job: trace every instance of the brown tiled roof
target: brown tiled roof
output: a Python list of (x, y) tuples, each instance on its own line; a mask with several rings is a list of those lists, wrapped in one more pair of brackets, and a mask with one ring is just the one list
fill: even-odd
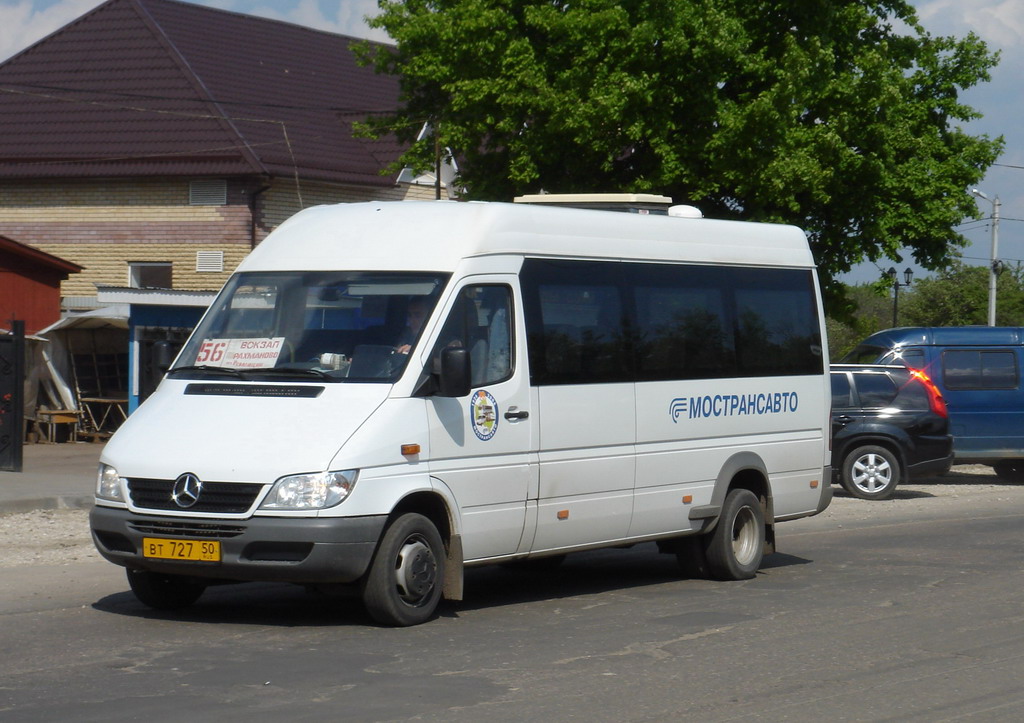
[(0, 234), (0, 267), (3, 267), (2, 256), (5, 255), (18, 258), (23, 262), (32, 264), (38, 267), (43, 267), (63, 274), (65, 279), (69, 274), (81, 272), (84, 267), (56, 256), (49, 254), (30, 246), (18, 242)]
[(110, 0), (0, 65), (0, 178), (184, 175), (284, 175), (364, 185), (387, 186), (394, 181), (379, 172), (401, 151), (396, 142), (353, 139), (350, 125), (370, 111), (394, 109), (398, 102), (398, 81), (357, 65), (349, 48), (354, 39), (294, 25), (171, 0)]

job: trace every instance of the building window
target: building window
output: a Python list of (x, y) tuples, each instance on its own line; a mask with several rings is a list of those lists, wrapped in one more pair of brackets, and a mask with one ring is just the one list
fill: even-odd
[(197, 179), (189, 182), (189, 205), (225, 205), (227, 201), (227, 184), (225, 179)]
[(129, 262), (129, 288), (151, 288), (172, 289), (172, 262)]

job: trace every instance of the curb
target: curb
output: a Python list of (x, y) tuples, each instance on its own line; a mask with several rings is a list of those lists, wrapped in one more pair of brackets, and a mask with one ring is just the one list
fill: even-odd
[(63, 495), (43, 498), (0, 501), (0, 516), (12, 515), (44, 510), (77, 509), (87, 510), (92, 508), (94, 500), (93, 495)]

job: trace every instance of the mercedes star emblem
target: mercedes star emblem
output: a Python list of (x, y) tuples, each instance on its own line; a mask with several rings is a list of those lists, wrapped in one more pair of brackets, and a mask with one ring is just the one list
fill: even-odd
[(179, 476), (174, 483), (171, 496), (173, 501), (180, 507), (184, 509), (190, 508), (197, 503), (202, 490), (202, 481), (194, 474), (190, 473), (186, 473)]

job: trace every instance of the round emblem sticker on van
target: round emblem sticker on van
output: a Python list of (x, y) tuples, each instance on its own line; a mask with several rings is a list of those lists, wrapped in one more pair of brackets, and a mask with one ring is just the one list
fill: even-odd
[(470, 404), (470, 417), (474, 433), (481, 440), (486, 441), (492, 438), (496, 431), (498, 423), (498, 409), (497, 404), (493, 396), (484, 390), (480, 390), (473, 395)]

